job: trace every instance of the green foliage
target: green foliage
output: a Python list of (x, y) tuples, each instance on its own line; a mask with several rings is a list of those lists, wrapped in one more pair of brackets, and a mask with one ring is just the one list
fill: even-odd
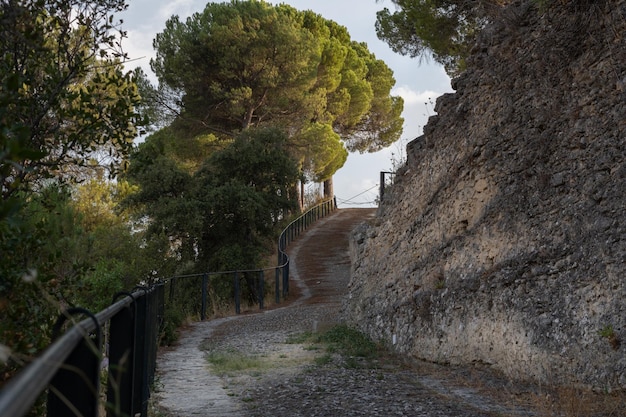
[(601, 337), (606, 338), (613, 349), (616, 350), (621, 346), (621, 341), (617, 335), (612, 325), (605, 325), (598, 333)]
[(175, 307), (179, 305), (166, 304), (164, 315), (163, 325), (160, 337), (159, 344), (163, 346), (168, 346), (173, 344), (178, 338), (177, 331), (187, 317), (182, 310)]
[(124, 211), (119, 208), (119, 203), (134, 191), (134, 188), (124, 181), (110, 182), (101, 177), (99, 178), (93, 178), (75, 187), (72, 197), (72, 205), (77, 211), (81, 213), (81, 220), (84, 227), (90, 232), (95, 230), (99, 227), (108, 228), (121, 224), (129, 220), (130, 213)]
[(133, 82), (136, 84), (138, 93), (141, 99), (136, 108), (143, 126), (139, 133), (142, 135), (148, 132), (152, 132), (168, 125), (173, 121), (173, 114), (177, 105), (168, 101), (165, 92), (159, 90), (154, 88), (144, 71), (138, 66), (132, 73)]
[(614, 336), (615, 334), (614, 330), (612, 325), (607, 325), (603, 327), (598, 333), (601, 337), (609, 338)]
[[(0, 363), (0, 385), (49, 342), (51, 325), (62, 309), (77, 305), (96, 311), (108, 305), (115, 291), (131, 288), (140, 280), (149, 280), (157, 270), (165, 274), (172, 271), (168, 237), (156, 233), (149, 242), (141, 233), (130, 232), (129, 213), (119, 209), (119, 201), (132, 190), (122, 181), (114, 185), (103, 180), (105, 174), (114, 175), (121, 168), (136, 135), (136, 126), (142, 123), (136, 110), (139, 98), (133, 76), (122, 72), (121, 64), (125, 58), (119, 44), (124, 34), (116, 29), (112, 15), (127, 8), (123, 0), (68, 1), (48, 0), (16, 0), (0, 4), (0, 231), (0, 349), (11, 354), (7, 363)], [(77, 183), (84, 183), (80, 187), (70, 188)]]
[[(115, 292), (132, 288), (141, 280), (150, 279), (153, 269), (168, 274), (171, 261), (164, 254), (170, 242), (157, 236), (147, 243), (139, 233), (132, 233), (123, 216), (116, 217), (115, 195), (106, 197), (105, 189), (124, 188), (123, 183), (116, 187), (87, 183), (83, 187), (101, 192), (102, 198), (87, 206), (67, 188), (53, 186), (45, 188), (35, 194), (18, 193), (21, 209), (13, 215), (0, 221), (0, 344), (8, 346), (12, 352), (12, 361), (0, 368), (0, 381), (7, 377), (25, 361), (49, 343), (51, 325), (63, 308), (71, 306), (81, 306), (95, 312), (109, 305)], [(83, 198), (93, 193), (75, 193)]]
[(330, 125), (315, 122), (306, 127), (301, 133), (298, 138), (300, 145), (307, 150), (304, 153), (303, 167), (305, 172), (309, 172), (312, 180), (318, 182), (330, 178), (334, 172), (341, 168), (347, 159), (348, 153), (343, 144), (339, 135), (334, 131)]
[[(201, 306), (200, 290), (201, 288), (202, 276), (198, 275), (185, 278), (178, 278), (174, 280), (170, 280), (168, 290), (168, 299), (166, 303), (166, 322), (168, 317), (173, 318), (178, 325), (185, 320), (190, 318), (199, 319)], [(175, 330), (177, 326), (172, 328)]]
[(237, 372), (255, 370), (261, 370), (268, 366), (263, 360), (255, 356), (247, 355), (236, 350), (232, 349), (232, 350), (216, 352), (210, 352), (207, 356), (207, 360), (211, 365), (214, 372), (220, 376), (232, 374)]
[(482, 2), (470, 2), (463, 0), (392, 0), (397, 9), (393, 12), (386, 8), (377, 13), (376, 31), (379, 38), (389, 44), (395, 52), (413, 57), (425, 57), (432, 56), (434, 60), (443, 65), (450, 74), (457, 74), (464, 66), (464, 61), (474, 43), (479, 32), (486, 24), (494, 13), (504, 2), (495, 0)]
[(287, 136), (278, 129), (250, 129), (243, 132), (228, 147), (211, 155), (203, 167), (194, 177), (197, 182), (195, 191), (198, 198), (204, 200), (202, 210), (212, 228), (216, 229), (225, 228), (220, 234), (223, 239), (241, 242), (252, 239), (251, 233), (263, 236), (271, 236), (280, 219), (284, 218), (285, 214), (295, 209), (294, 201), (295, 197), (291, 192), (298, 178), (298, 170), (296, 162), (283, 150), (287, 143)]
[[(228, 3), (209, 3), (203, 12), (194, 14), (183, 23), (175, 16), (167, 21), (165, 30), (157, 36), (154, 42), (156, 57), (151, 64), (161, 83), (172, 91), (178, 91), (182, 107), (178, 122), (182, 124), (201, 126), (206, 130), (234, 136), (237, 131), (259, 126), (279, 126), (290, 132), (289, 151), (315, 179), (327, 179), (346, 162), (346, 149), (359, 152), (379, 150), (398, 139), (402, 128), (402, 98), (389, 96), (395, 82), (391, 70), (367, 50), (366, 45), (351, 41), (345, 28), (310, 11), (300, 12), (287, 5), (273, 6), (263, 1), (235, 1)], [(324, 133), (318, 139), (309, 134), (312, 129)]]
[(0, 221), (2, 232), (0, 243), (0, 342), (11, 349), (14, 360), (0, 369), (0, 380), (6, 377), (25, 360), (43, 348), (49, 341), (51, 325), (56, 318), (61, 305), (67, 305), (73, 302), (71, 289), (76, 287), (78, 277), (88, 269), (79, 254), (86, 241), (75, 212), (67, 204), (69, 194), (57, 188), (50, 188), (28, 199), (19, 194), (23, 209), (7, 220)]
[(268, 239), (273, 239), (277, 223), (289, 212), (295, 209), (293, 189), (298, 177), (297, 165), (283, 150), (287, 140), (286, 135), (275, 129), (248, 129), (221, 150), (213, 152), (197, 171), (190, 171), (177, 162), (160, 134), (149, 137), (133, 156), (127, 177), (141, 188), (128, 199), (128, 203), (142, 208), (140, 213), (149, 215), (148, 233), (162, 232), (178, 244), (173, 248), (179, 260), (194, 263), (194, 272), (198, 272), (255, 267), (260, 260)]
[[(126, 8), (123, 0), (68, 1), (46, 0), (16, 0), (0, 4), (0, 157), (0, 342), (12, 350), (12, 362), (2, 368), (1, 381), (26, 358), (38, 351), (48, 342), (51, 321), (55, 319), (61, 308), (76, 304), (82, 299), (99, 303), (98, 296), (84, 296), (87, 286), (80, 278), (93, 271), (94, 282), (115, 282), (89, 249), (96, 247), (91, 233), (97, 226), (99, 214), (93, 214), (88, 223), (82, 223), (86, 217), (73, 204), (69, 189), (57, 185), (86, 179), (90, 172), (116, 171), (131, 146), (135, 133), (137, 95), (136, 87), (128, 75), (122, 73), (120, 61), (124, 58), (119, 45), (119, 34), (110, 15)], [(113, 272), (120, 274), (118, 265)]]
[(101, 259), (93, 266), (91, 270), (81, 277), (79, 284), (80, 287), (76, 298), (77, 300), (76, 304), (88, 308), (90, 311), (97, 312), (110, 305), (113, 295), (121, 291), (130, 289), (125, 282), (124, 275), (126, 271), (124, 265), (121, 261), (114, 259)]
[(337, 325), (320, 336), (321, 341), (328, 344), (327, 350), (331, 352), (336, 352), (349, 357), (357, 357), (370, 358), (376, 355), (378, 351), (377, 345), (370, 339), (362, 333), (357, 330), (346, 325)]
[[(275, 129), (248, 129), (227, 144), (214, 137), (197, 137), (189, 142), (189, 149), (199, 149), (197, 155), (174, 145), (184, 141), (176, 142), (170, 127), (149, 136), (133, 155), (127, 177), (138, 189), (126, 199), (126, 206), (133, 208), (138, 216), (144, 219), (148, 242), (157, 234), (167, 236), (171, 244), (168, 249), (171, 259), (176, 259), (182, 267), (170, 275), (199, 273), (210, 271), (258, 268), (275, 239), (279, 222), (295, 209), (294, 185), (298, 178), (297, 163), (283, 150), (287, 140), (286, 135)], [(178, 321), (182, 317), (190, 317), (199, 315), (199, 299), (200, 277), (176, 279), (167, 314)], [(209, 280), (209, 297), (213, 314), (219, 314), (222, 306), (233, 299), (232, 276), (211, 276)], [(253, 301), (257, 296), (253, 276), (244, 275), (243, 293)], [(206, 144), (206, 159), (200, 166), (202, 148), (199, 144)], [(174, 336), (171, 328), (167, 331), (166, 342), (171, 341)]]
[(360, 368), (364, 366), (369, 366), (368, 361), (377, 359), (380, 353), (380, 347), (365, 335), (359, 331), (344, 324), (340, 324), (333, 327), (326, 331), (319, 334), (307, 332), (290, 336), (285, 343), (296, 344), (313, 343), (313, 345), (304, 349), (311, 350), (317, 350), (320, 345), (325, 348), (325, 353), (315, 359), (315, 363), (320, 366), (326, 365), (333, 362), (333, 356), (341, 355), (343, 366), (350, 368)]
[(110, 13), (125, 9), (124, 0), (70, 1), (39, 0), (3, 2), (0, 8), (0, 49), (3, 57), (0, 61), (0, 176), (3, 204), (18, 191), (28, 189), (43, 178), (74, 179), (82, 177), (81, 170), (101, 165), (114, 172), (124, 156), (130, 149), (135, 133), (136, 114), (134, 108), (138, 100), (136, 88), (129, 76), (122, 73), (119, 59), (123, 57), (119, 49)]
[[(188, 198), (189, 190), (191, 186), (192, 175), (177, 165), (176, 161), (166, 156), (163, 144), (158, 135), (147, 139), (131, 157), (131, 161), (128, 172), (126, 174), (130, 182), (138, 187), (137, 193), (129, 195), (124, 204), (136, 212), (139, 219), (147, 214), (151, 217), (146, 231), (151, 236), (161, 233), (173, 239), (182, 238), (186, 233), (187, 228), (193, 226), (197, 220), (195, 212), (194, 202)], [(180, 251), (183, 252), (188, 249), (185, 245), (187, 241), (182, 241)], [(189, 260), (183, 257), (183, 261)]]
[[(385, 8), (377, 13), (376, 31), (379, 38), (387, 43), (395, 52), (413, 57), (430, 58), (443, 65), (451, 76), (457, 75), (465, 68), (465, 61), (475, 43), (480, 32), (489, 22), (500, 17), (500, 11), (512, 2), (508, 0), (493, 0), (477, 1), (455, 0), (392, 0), (395, 6), (395, 12)], [(564, 7), (572, 5), (578, 10), (583, 13), (597, 2), (589, 0), (532, 0), (542, 12), (552, 7)]]
[[(272, 7), (263, 2), (238, 2), (228, 3), (209, 3), (203, 12), (192, 15), (184, 25), (176, 16), (168, 20), (164, 32), (157, 35), (154, 43), (157, 55), (151, 66), (161, 81), (184, 92), (185, 110), (189, 116), (203, 120), (209, 115), (211, 124), (230, 131), (258, 124), (261, 116), (270, 117), (290, 107), (294, 98), (299, 96), (306, 85), (313, 81), (314, 68), (309, 65), (310, 55), (318, 53), (314, 40), (306, 33), (295, 30), (295, 23), (291, 11), (284, 6)], [(259, 111), (251, 110), (261, 104)], [(276, 94), (277, 89), (281, 90), (282, 94)]]
[(290, 334), (285, 342), (287, 344), (303, 344), (312, 340), (313, 336), (312, 332), (306, 332), (298, 333), (294, 334)]

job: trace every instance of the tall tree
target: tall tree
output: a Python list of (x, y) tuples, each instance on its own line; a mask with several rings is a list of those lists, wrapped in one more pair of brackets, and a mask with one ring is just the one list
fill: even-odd
[(392, 13), (389, 9), (385, 8), (377, 14), (376, 30), (379, 38), (389, 44), (392, 49), (396, 52), (413, 57), (427, 57), (432, 56), (436, 62), (441, 63), (452, 76), (464, 68), (464, 61), (475, 41), (477, 35), (497, 10), (510, 1), (506, 0), (481, 0), (477, 1), (457, 0), (392, 0), (397, 9)]
[(135, 134), (136, 114), (134, 108), (139, 99), (131, 75), (122, 73), (120, 61), (124, 59), (112, 15), (126, 8), (124, 0), (67, 0), (13, 0), (0, 3), (0, 114), (0, 189), (4, 203), (19, 190), (27, 189), (42, 178), (75, 178), (81, 169), (94, 166), (93, 160), (104, 161), (113, 171), (131, 147)]
[[(295, 209), (296, 200), (292, 192), (298, 177), (298, 168), (296, 163), (284, 150), (288, 137), (278, 129), (251, 128), (239, 134), (234, 142), (224, 149), (212, 155), (194, 177), (195, 183), (195, 196), (200, 203), (202, 226), (202, 240), (199, 247), (205, 258), (212, 261), (211, 268), (251, 268), (257, 266), (260, 260), (259, 256), (264, 252), (268, 237), (274, 239), (277, 225)], [(211, 255), (216, 251), (225, 250), (232, 252), (232, 248), (238, 248), (239, 257), (235, 259)]]
[(178, 259), (194, 265), (195, 272), (233, 268), (250, 268), (256, 265), (268, 239), (274, 237), (275, 227), (295, 206), (295, 199), (292, 192), (298, 177), (297, 163), (284, 150), (288, 137), (278, 129), (262, 129), (250, 128), (241, 133), (230, 143), (217, 150), (213, 149), (200, 166), (188, 163), (189, 157), (181, 158), (174, 156), (168, 144), (174, 140), (165, 129), (149, 137), (133, 155), (128, 173), (129, 180), (140, 185), (139, 192), (130, 197), (129, 202), (143, 206), (142, 212), (149, 216), (149, 234), (162, 233), (170, 237)]
[(286, 5), (273, 6), (263, 1), (233, 1), (228, 3), (209, 3), (202, 13), (196, 13), (182, 23), (176, 15), (167, 21), (165, 30), (155, 38), (156, 58), (150, 63), (160, 82), (180, 94), (181, 119), (214, 132), (232, 135), (253, 126), (280, 126), (289, 132), (290, 140), (287, 147), (307, 171), (307, 175), (318, 180), (326, 180), (346, 162), (347, 151), (377, 151), (398, 139), (402, 128), (402, 99), (389, 94), (395, 82), (391, 70), (368, 50), (366, 45), (352, 41), (345, 28), (310, 11), (302, 12)]

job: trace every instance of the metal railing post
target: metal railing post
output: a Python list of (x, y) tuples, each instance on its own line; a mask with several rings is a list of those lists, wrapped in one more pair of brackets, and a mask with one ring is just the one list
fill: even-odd
[(264, 309), (264, 290), (265, 288), (264, 271), (262, 270), (259, 271), (258, 282), (258, 287), (259, 307), (260, 309)]
[(283, 300), (284, 298), (285, 300), (288, 295), (289, 287), (289, 262), (286, 262), (285, 266), (283, 269)]
[(201, 299), (201, 321), (205, 321), (206, 317), (207, 298), (208, 276), (205, 272), (202, 277)]
[(109, 356), (109, 363), (107, 395), (107, 401), (109, 405), (107, 412), (107, 417), (117, 417), (123, 415), (134, 415), (132, 407), (134, 352), (135, 346), (134, 339), (135, 317), (136, 319), (134, 297), (130, 294), (126, 294), (133, 299), (133, 303), (123, 308), (110, 319)]
[[(275, 270), (275, 303), (278, 304), (280, 303), (280, 281), (281, 269), (282, 268), (278, 267)], [(282, 262), (280, 261), (283, 259), (279, 260), (279, 266)]]
[(239, 272), (235, 272), (234, 275), (235, 300), (235, 310), (236, 314), (240, 314), (240, 306), (241, 302), (240, 297), (240, 287)]
[[(154, 381), (158, 336), (163, 320), (165, 292), (165, 286), (160, 284), (149, 289), (138, 288), (132, 293), (118, 293), (114, 298), (114, 303), (95, 315), (82, 308), (71, 308), (56, 324), (52, 335), (59, 335), (65, 318), (71, 315), (82, 314), (88, 318), (72, 325), (49, 346), (0, 390), (0, 415), (21, 417), (26, 415), (40, 395), (49, 387), (47, 414), (50, 417), (79, 415), (89, 417), (104, 415), (101, 409), (102, 394), (106, 391), (106, 412), (108, 417), (133, 416), (147, 416), (148, 401), (150, 386)], [(103, 345), (101, 327), (109, 323), (108, 357), (109, 361), (107, 385), (101, 392), (99, 387), (101, 375), (102, 351)], [(120, 300), (115, 302), (119, 295), (128, 295)]]
[(174, 277), (169, 280), (170, 285), (169, 294), (169, 301), (170, 303), (173, 302), (174, 296), (175, 287), (176, 283), (176, 277)]
[(147, 308), (147, 289), (143, 289), (144, 294), (137, 298), (136, 303), (136, 315), (134, 331), (135, 348), (133, 354), (133, 365), (134, 363), (133, 376), (132, 401), (133, 415), (139, 414), (146, 415), (143, 411), (143, 404), (144, 390), (148, 388), (147, 383), (148, 379), (147, 372), (147, 354), (146, 350), (147, 338), (146, 330)]
[(77, 415), (88, 417), (98, 417), (99, 397), (101, 350), (101, 328), (95, 316), (86, 310), (78, 308), (73, 308), (66, 311), (58, 320), (53, 331), (53, 338), (56, 339), (59, 335), (63, 323), (74, 314), (87, 314), (95, 323), (95, 330), (84, 335), (52, 379), (50, 383), (47, 405), (47, 415), (51, 417)]
[(160, 336), (160, 334), (164, 328), (165, 318), (165, 283), (161, 283), (161, 284), (157, 286), (158, 302), (158, 332)]
[(148, 359), (147, 368), (147, 379), (148, 383), (144, 392), (145, 396), (144, 401), (146, 413), (149, 397), (149, 388), (153, 385), (156, 371), (156, 362), (160, 323), (159, 322), (159, 295), (162, 284), (157, 284), (148, 292), (148, 318), (147, 322), (149, 327), (148, 329), (147, 348)]

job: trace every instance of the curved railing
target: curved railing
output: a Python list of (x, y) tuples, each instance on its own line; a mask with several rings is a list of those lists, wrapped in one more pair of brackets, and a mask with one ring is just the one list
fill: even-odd
[[(276, 302), (280, 303), (280, 294), (287, 298), (289, 285), (289, 258), (285, 251), (287, 245), (303, 232), (314, 222), (335, 210), (336, 204), (333, 198), (312, 208), (290, 223), (281, 233), (278, 242), (278, 266), (267, 269), (209, 272), (203, 274), (173, 277), (148, 288), (138, 287), (131, 293), (119, 293), (114, 297), (112, 305), (94, 315), (84, 309), (70, 309), (60, 316), (54, 333), (59, 333), (52, 344), (8, 382), (0, 391), (0, 416), (22, 417), (30, 411), (41, 394), (48, 389), (47, 406), (47, 417), (56, 417), (73, 415), (88, 416), (98, 416), (102, 397), (106, 395), (107, 416), (147, 416), (148, 402), (156, 368), (156, 356), (160, 331), (163, 326), (166, 288), (169, 284), (169, 296), (171, 300), (177, 279), (196, 277), (202, 277), (201, 302), (201, 320), (206, 319), (208, 280), (211, 275), (231, 273), (234, 277), (236, 313), (240, 313), (240, 276), (247, 274), (257, 274), (259, 285), (260, 305), (263, 309), (264, 277), (266, 271), (275, 270), (275, 282)], [(100, 388), (101, 374), (105, 368), (108, 375), (104, 380), (107, 386)], [(75, 320), (64, 333), (60, 335), (64, 322)], [(74, 318), (79, 315), (87, 318), (78, 322)]]
[(289, 286), (289, 257), (285, 251), (288, 244), (290, 243), (317, 220), (326, 216), (337, 208), (336, 199), (332, 198), (321, 203), (313, 207), (291, 222), (281, 233), (278, 240), (278, 267), (283, 268), (283, 297), (288, 296)]
[(281, 233), (278, 239), (278, 255), (277, 266), (265, 268), (242, 270), (219, 271), (177, 276), (169, 278), (165, 282), (169, 287), (169, 300), (173, 299), (178, 281), (182, 279), (196, 279), (201, 280), (201, 298), (199, 315), (201, 320), (206, 320), (209, 294), (210, 289), (214, 285), (211, 281), (211, 276), (231, 276), (234, 293), (235, 314), (240, 314), (241, 310), (242, 285), (240, 280), (246, 276), (254, 281), (252, 285), (255, 289), (255, 293), (260, 309), (264, 308), (265, 304), (264, 291), (267, 275), (274, 273), (274, 283), (275, 303), (279, 304), (282, 296), (283, 300), (287, 298), (289, 293), (289, 273), (290, 263), (288, 255), (285, 251), (288, 244), (290, 243), (316, 221), (330, 214), (337, 208), (335, 199), (329, 199), (311, 208), (287, 225)]

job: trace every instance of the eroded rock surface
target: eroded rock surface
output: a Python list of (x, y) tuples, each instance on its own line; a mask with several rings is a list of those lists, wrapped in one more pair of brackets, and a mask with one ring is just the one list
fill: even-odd
[(554, 384), (580, 384), (602, 390), (626, 389), (626, 80), (626, 0), (609, 0), (594, 2), (560, 2), (560, 6), (540, 12), (531, 1), (515, 1), (485, 33), (467, 63), (467, 70), (452, 83), (457, 93), (441, 96), (423, 135), (408, 145), (408, 164), (396, 174), (396, 183), (387, 193), (375, 221), (353, 233), (351, 289), (343, 310), (348, 320), (376, 339), (386, 341), (398, 351), (423, 360), (452, 364), (489, 363), (512, 378)]

